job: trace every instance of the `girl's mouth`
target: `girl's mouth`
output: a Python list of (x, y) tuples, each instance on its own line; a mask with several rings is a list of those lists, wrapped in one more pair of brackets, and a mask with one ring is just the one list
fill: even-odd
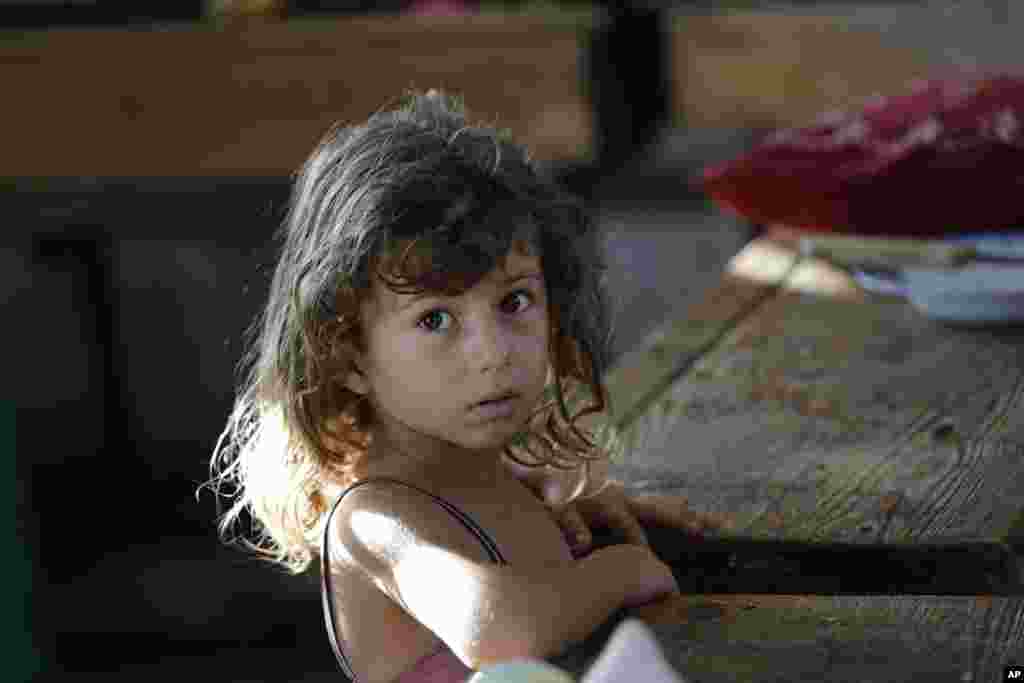
[(514, 394), (502, 399), (485, 401), (477, 404), (470, 410), (474, 416), (485, 420), (499, 419), (509, 417), (515, 413), (519, 396)]

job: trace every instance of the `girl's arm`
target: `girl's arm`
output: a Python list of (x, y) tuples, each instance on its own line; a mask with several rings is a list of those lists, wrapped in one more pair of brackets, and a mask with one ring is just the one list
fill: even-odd
[(440, 637), (458, 658), (473, 670), (511, 658), (556, 656), (571, 644), (583, 640), (619, 608), (640, 605), (679, 590), (669, 569), (644, 546), (622, 545), (605, 548), (580, 561), (538, 565), (521, 564), (501, 566), (491, 563), (476, 537), (429, 498), (388, 489), (363, 489), (353, 492), (338, 511), (333, 531), (340, 545), (339, 561), (352, 561), (368, 573), (375, 584), (415, 618)]
[[(505, 456), (503, 462), (507, 470), (531, 490), (549, 509), (576, 555), (589, 551), (593, 538), (591, 527), (605, 528), (613, 531), (627, 542), (642, 545), (649, 545), (643, 523), (654, 524), (678, 529), (693, 538), (731, 528), (731, 522), (724, 516), (690, 510), (686, 497), (676, 495), (627, 492), (622, 483), (609, 478), (608, 460), (589, 462), (589, 476), (582, 468), (566, 471), (547, 466), (530, 468), (521, 466)], [(571, 503), (565, 503), (578, 486), (583, 488), (580, 496)]]

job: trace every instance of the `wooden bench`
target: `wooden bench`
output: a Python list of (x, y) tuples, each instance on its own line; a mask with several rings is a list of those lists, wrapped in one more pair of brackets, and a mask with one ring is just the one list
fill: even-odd
[[(593, 124), (587, 89), (585, 45), (598, 18), (592, 11), (533, 14), (484, 13), (469, 17), (346, 17), (229, 24), (177, 24), (149, 27), (0, 31), (0, 78), (6, 87), (0, 177), (290, 176), (333, 122), (355, 123), (392, 104), (404, 89), (441, 87), (465, 96), (471, 114), (510, 130), (539, 160), (587, 159), (592, 153)], [(913, 79), (927, 74), (928, 59), (885, 42), (880, 32), (849, 29), (841, 16), (739, 12), (722, 15), (678, 16), (671, 25), (668, 55), (674, 123), (684, 128), (761, 129), (800, 124), (825, 109), (850, 105), (876, 93), (902, 90)]]
[(87, 176), (106, 177), (185, 176), (290, 176), (334, 122), (359, 123), (376, 111), (393, 105), (406, 88), (441, 88), (465, 96), (471, 115), (512, 131), (542, 159), (584, 157), (589, 143), (589, 106), (580, 91), (577, 59), (579, 27), (573, 22), (523, 16), (482, 15), (471, 19), (388, 17), (301, 19), (280, 23), (245, 23), (227, 27), (186, 24), (152, 28), (71, 30), (0, 33), (0, 76), (5, 84), (4, 153), (0, 176)]

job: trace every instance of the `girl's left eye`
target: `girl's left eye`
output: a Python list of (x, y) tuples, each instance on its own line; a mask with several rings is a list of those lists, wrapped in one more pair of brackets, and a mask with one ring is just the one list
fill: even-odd
[(521, 289), (514, 292), (508, 296), (510, 297), (521, 294), (523, 295), (528, 299), (531, 304), (534, 298), (533, 293), (529, 290), (525, 289)]
[[(432, 332), (439, 330), (439, 326), (427, 324), (428, 320), (435, 320), (442, 315), (451, 315), (447, 310), (441, 309), (433, 309), (423, 316), (418, 322), (418, 326)], [(527, 289), (521, 289), (513, 292), (504, 300), (506, 301), (517, 295), (523, 295), (532, 303), (534, 299), (533, 293)], [(525, 310), (525, 307), (518, 310)]]

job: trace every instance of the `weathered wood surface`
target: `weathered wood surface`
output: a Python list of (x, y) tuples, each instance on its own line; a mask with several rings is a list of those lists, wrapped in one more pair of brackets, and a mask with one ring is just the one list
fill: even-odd
[[(647, 528), (653, 548), (674, 569), (684, 596), (627, 613), (650, 624), (670, 664), (690, 681), (1000, 680), (1004, 665), (1024, 662), (1024, 609), (1019, 570), (1006, 544), (1020, 540), (1024, 447), (1024, 329), (963, 329), (931, 322), (899, 298), (868, 296), (844, 273), (817, 259), (800, 260), (784, 242), (756, 240), (735, 257), (720, 285), (682, 319), (669, 321), (615, 366), (607, 377), (612, 397), (612, 421), (622, 436), (611, 473), (633, 490), (685, 494), (695, 508), (724, 514), (734, 525), (718, 539), (693, 544), (674, 530)], [(552, 661), (579, 676), (594, 662), (623, 613), (610, 620), (588, 640)], [(974, 572), (979, 596), (939, 595), (961, 575)], [(716, 567), (711, 559), (724, 550), (730, 566)], [(849, 586), (870, 588), (852, 595)]]
[(592, 665), (616, 625), (625, 617), (637, 618), (650, 626), (669, 664), (689, 681), (701, 683), (759, 681), (897, 681), (924, 680), (957, 683), (1001, 680), (1003, 666), (1024, 662), (1024, 598), (963, 597), (912, 598), (897, 596), (826, 597), (795, 595), (708, 595), (690, 595), (618, 613), (583, 643), (550, 661), (579, 677)]
[(683, 320), (670, 321), (608, 374), (614, 420), (624, 435), (618, 462), (628, 466), (627, 483), (636, 489), (672, 492), (687, 496), (697, 509), (726, 514), (736, 536), (827, 542), (902, 543), (1020, 540), (1024, 502), (1024, 327), (973, 329), (946, 326), (926, 318), (901, 299), (866, 296), (845, 274), (816, 259), (797, 263), (795, 254), (779, 243), (755, 241), (735, 258), (723, 283)]
[(1024, 598), (951, 598), (859, 597), (755, 596), (688, 596), (665, 605), (635, 610), (652, 626), (669, 659), (677, 669), (701, 681), (774, 680), (799, 681), (928, 680), (947, 681), (997, 681), (1006, 663), (1019, 662), (1024, 651)]

